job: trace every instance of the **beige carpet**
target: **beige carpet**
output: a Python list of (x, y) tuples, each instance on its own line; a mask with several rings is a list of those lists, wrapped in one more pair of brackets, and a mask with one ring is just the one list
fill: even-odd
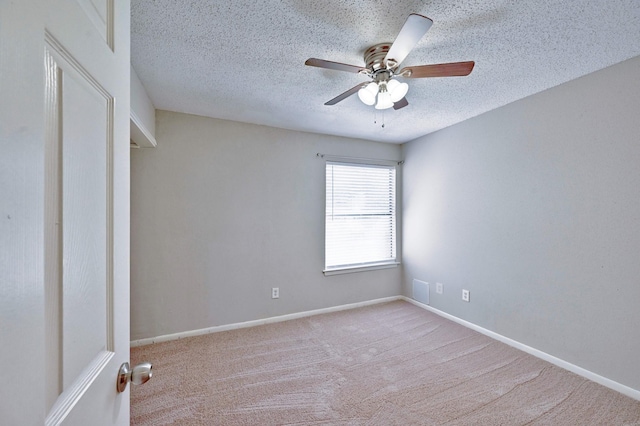
[(155, 366), (152, 381), (131, 389), (131, 425), (527, 425), (640, 425), (640, 402), (608, 389), (403, 301), (398, 301), (369, 307), (146, 346), (132, 349), (132, 362), (150, 361)]

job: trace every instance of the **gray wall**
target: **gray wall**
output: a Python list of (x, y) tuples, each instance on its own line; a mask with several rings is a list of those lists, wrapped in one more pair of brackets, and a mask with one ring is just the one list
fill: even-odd
[[(444, 283), (444, 294), (438, 295), (431, 286), (432, 306), (631, 387), (640, 390), (638, 358), (640, 351), (640, 79), (640, 56), (506, 106), (404, 145), (404, 295), (411, 296), (411, 278)], [(461, 301), (462, 288), (471, 290), (471, 303)]]
[[(131, 259), (131, 339), (137, 339), (363, 301), (400, 294), (401, 272), (398, 268), (325, 277), (322, 273), (324, 258), (324, 161), (315, 157), (316, 153), (384, 159), (400, 159), (401, 146), (297, 132), (163, 111), (158, 111), (156, 126), (157, 148), (132, 150)], [(271, 300), (271, 287), (280, 287), (280, 299)]]

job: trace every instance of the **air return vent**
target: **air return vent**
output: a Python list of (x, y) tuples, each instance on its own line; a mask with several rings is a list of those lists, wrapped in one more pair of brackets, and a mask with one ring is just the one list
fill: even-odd
[(417, 301), (424, 304), (429, 305), (429, 283), (415, 279), (413, 281), (413, 293), (412, 298)]

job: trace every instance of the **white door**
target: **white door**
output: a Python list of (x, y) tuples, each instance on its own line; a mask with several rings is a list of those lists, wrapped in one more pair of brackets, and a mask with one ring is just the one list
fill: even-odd
[(0, 423), (10, 425), (62, 424), (79, 425), (129, 425), (129, 392), (116, 392), (117, 369), (129, 356), (129, 15), (129, 0), (0, 0), (0, 118), (1, 155), (0, 254), (0, 383)]

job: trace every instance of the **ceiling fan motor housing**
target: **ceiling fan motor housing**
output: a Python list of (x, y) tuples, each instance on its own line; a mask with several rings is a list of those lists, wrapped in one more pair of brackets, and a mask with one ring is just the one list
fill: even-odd
[(391, 46), (391, 43), (379, 43), (367, 49), (364, 54), (364, 60), (367, 68), (375, 73), (378, 70), (387, 68), (387, 64), (384, 63), (384, 60)]

